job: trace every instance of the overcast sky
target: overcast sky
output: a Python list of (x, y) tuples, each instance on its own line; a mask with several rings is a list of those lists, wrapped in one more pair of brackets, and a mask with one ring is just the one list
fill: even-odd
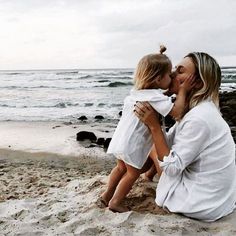
[(128, 0), (29, 0), (0, 0), (0, 69), (58, 69), (81, 68), (134, 68), (139, 60), (143, 55), (159, 51), (159, 43), (167, 45), (167, 54), (172, 60), (174, 64), (190, 51), (203, 51), (207, 52), (217, 59), (221, 66), (232, 65), (236, 66), (236, 0)]

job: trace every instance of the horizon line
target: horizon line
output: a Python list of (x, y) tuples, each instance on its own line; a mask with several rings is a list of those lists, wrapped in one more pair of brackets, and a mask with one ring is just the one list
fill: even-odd
[[(62, 70), (70, 70), (74, 71), (79, 70), (112, 70), (116, 69), (115, 70), (119, 69), (124, 70), (133, 70), (136, 68), (126, 67), (128, 68), (124, 67), (120, 67), (114, 68), (116, 67), (112, 67), (110, 68), (54, 68), (56, 69), (50, 68), (45, 68), (41, 69), (43, 68), (37, 69), (0, 69), (0, 72), (9, 71), (48, 71), (59, 70), (57, 71)], [(220, 66), (221, 69), (225, 69), (236, 68), (236, 66)]]
[(136, 68), (126, 67), (128, 68), (124, 67), (120, 67), (114, 68), (116, 67), (112, 67), (110, 68), (54, 68), (56, 69), (51, 68), (31, 69), (0, 69), (0, 71), (38, 71), (36, 70), (40, 71), (55, 70), (75, 70), (73, 71), (80, 70), (105, 70), (120, 69), (125, 70), (132, 69), (132, 70)]

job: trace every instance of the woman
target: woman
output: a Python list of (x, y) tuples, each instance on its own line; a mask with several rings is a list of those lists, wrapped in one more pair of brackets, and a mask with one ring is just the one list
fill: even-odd
[[(231, 213), (235, 207), (236, 193), (236, 176), (235, 153), (235, 145), (229, 127), (222, 117), (219, 111), (219, 89), (221, 81), (221, 73), (220, 68), (216, 61), (212, 57), (205, 53), (194, 52), (187, 55), (178, 65), (173, 76), (173, 81), (169, 92), (178, 93), (179, 88), (186, 78), (191, 75), (195, 75), (195, 84), (194, 88), (188, 95), (188, 101), (186, 113), (182, 119), (173, 126), (165, 137), (162, 131), (157, 114), (148, 103), (137, 103), (134, 111), (138, 118), (148, 126), (152, 135), (162, 173), (157, 187), (156, 200), (156, 204), (172, 212), (181, 213), (189, 217), (205, 221), (214, 221), (222, 217)], [(154, 160), (154, 161), (158, 169), (158, 161)]]

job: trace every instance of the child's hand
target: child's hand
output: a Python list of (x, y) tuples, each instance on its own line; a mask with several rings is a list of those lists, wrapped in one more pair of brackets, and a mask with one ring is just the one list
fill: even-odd
[(190, 76), (186, 78), (182, 84), (180, 84), (180, 89), (182, 89), (187, 92), (189, 92), (195, 87), (196, 83), (196, 79), (195, 75), (190, 75)]

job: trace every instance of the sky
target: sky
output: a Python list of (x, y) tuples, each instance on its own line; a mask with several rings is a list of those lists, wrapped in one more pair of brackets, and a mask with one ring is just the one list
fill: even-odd
[(160, 43), (168, 48), (166, 53), (175, 64), (188, 53), (194, 51), (204, 51), (213, 56), (221, 66), (236, 66), (236, 0), (230, 0), (118, 0), (8, 0), (0, 0), (0, 70), (39, 69), (79, 69), (85, 68), (89, 69), (102, 68), (135, 68), (140, 58), (147, 54), (158, 52)]

